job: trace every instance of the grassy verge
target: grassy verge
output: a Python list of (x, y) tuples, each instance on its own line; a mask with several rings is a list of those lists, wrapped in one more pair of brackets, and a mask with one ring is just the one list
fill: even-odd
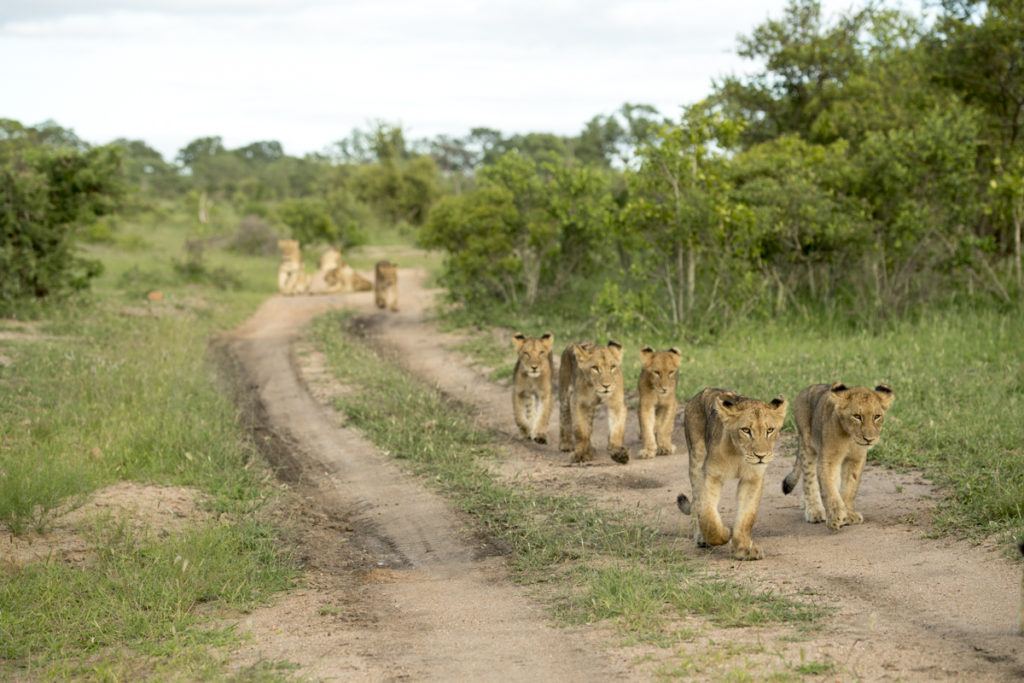
[[(1005, 539), (1024, 537), (1024, 405), (1024, 316), (984, 310), (937, 313), (897, 323), (875, 332), (813, 326), (791, 321), (772, 321), (736, 328), (713, 341), (691, 346), (676, 340), (615, 336), (626, 345), (626, 378), (639, 375), (638, 349), (647, 344), (660, 348), (679, 345), (685, 358), (680, 372), (679, 398), (684, 399), (704, 386), (726, 386), (756, 397), (769, 397), (781, 393), (791, 398), (807, 384), (839, 380), (856, 384), (891, 383), (897, 398), (889, 414), (881, 443), (870, 452), (870, 460), (895, 467), (918, 467), (945, 491), (935, 522), (937, 532), (976, 535), (997, 534)], [(553, 330), (559, 345), (580, 338), (605, 338), (608, 332), (583, 325), (539, 316), (496, 320), (500, 327), (521, 329), (528, 334)], [(492, 331), (478, 328), (475, 338), (462, 348), (482, 362), (497, 368), (496, 376), (509, 375), (514, 359), (510, 347), (494, 347)]]
[[(222, 646), (238, 640), (230, 629), (211, 627), (211, 621), (248, 608), (293, 582), (295, 571), (270, 528), (256, 513), (271, 491), (256, 450), (238, 423), (235, 407), (220, 390), (206, 350), (210, 336), (243, 320), (274, 287), (275, 261), (208, 249), (201, 268), (183, 268), (185, 238), (194, 236), (186, 220), (173, 216), (124, 224), (113, 242), (88, 249), (107, 266), (92, 293), (75, 300), (36, 306), (37, 321), (0, 321), (0, 352), (8, 361), (0, 365), (0, 533), (31, 534), (48, 530), (55, 512), (112, 483), (125, 480), (189, 487), (203, 491), (210, 518), (164, 538), (130, 533), (116, 514), (100, 519), (83, 532), (93, 550), (88, 562), (75, 565), (54, 560), (21, 564), (0, 563), (0, 678), (83, 676), (126, 679), (152, 675), (190, 679), (219, 675), (223, 665)], [(164, 300), (150, 303), (143, 295), (156, 288)]]
[(464, 409), (444, 399), (437, 391), (391, 364), (344, 331), (344, 314), (320, 317), (314, 324), (312, 335), (340, 379), (356, 390), (336, 400), (338, 408), (377, 445), (432, 481), (458, 507), (472, 516), (482, 531), (507, 548), (513, 569), (524, 582), (550, 582), (560, 593), (557, 611), (565, 619), (576, 624), (609, 619), (632, 637), (651, 642), (673, 642), (673, 622), (690, 615), (701, 615), (720, 625), (736, 626), (783, 622), (808, 623), (817, 617), (819, 610), (770, 593), (757, 591), (711, 576), (683, 559), (675, 546), (632, 515), (601, 512), (583, 498), (542, 494), (521, 485), (511, 486), (499, 481), (484, 464), (487, 459), (498, 457), (490, 435), (477, 429)]

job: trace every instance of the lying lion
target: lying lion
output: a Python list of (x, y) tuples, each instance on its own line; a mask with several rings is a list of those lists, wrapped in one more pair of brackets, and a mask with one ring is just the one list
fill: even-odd
[(281, 294), (290, 295), (307, 293), (309, 286), (309, 280), (303, 268), (300, 246), (298, 240), (278, 240), (278, 246), (281, 252), (282, 260), (278, 270), (278, 289)]

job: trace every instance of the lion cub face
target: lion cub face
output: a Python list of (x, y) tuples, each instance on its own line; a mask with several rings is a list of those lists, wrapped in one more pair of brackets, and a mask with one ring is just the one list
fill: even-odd
[(616, 391), (622, 388), (622, 374), (621, 370), (622, 346), (617, 342), (609, 340), (607, 347), (576, 347), (576, 356), (581, 372), (587, 377), (598, 396), (609, 396)]
[(660, 395), (668, 395), (675, 393), (677, 378), (677, 374), (681, 359), (680, 351), (674, 347), (666, 351), (656, 352), (650, 347), (644, 347), (640, 352), (643, 371), (643, 381), (649, 389)]
[(519, 333), (513, 336), (513, 344), (517, 351), (519, 368), (523, 370), (528, 377), (535, 378), (540, 377), (543, 371), (548, 365), (550, 355), (552, 351), (554, 339), (552, 333), (545, 333), (539, 338), (527, 338), (524, 334)]
[(338, 249), (331, 247), (324, 251), (320, 258), (319, 267), (321, 271), (327, 271), (336, 269), (342, 264), (342, 257), (341, 253)]
[(722, 421), (727, 436), (742, 456), (745, 463), (755, 465), (762, 465), (771, 462), (774, 457), (774, 448), (786, 415), (787, 403), (781, 396), (773, 399), (768, 403), (752, 399), (737, 400), (727, 396), (716, 399), (716, 410)]
[(876, 386), (874, 390), (864, 387), (849, 388), (840, 382), (831, 386), (830, 396), (835, 408), (841, 426), (854, 440), (858, 445), (870, 447), (878, 443), (885, 415), (894, 398), (891, 388), (883, 384)]

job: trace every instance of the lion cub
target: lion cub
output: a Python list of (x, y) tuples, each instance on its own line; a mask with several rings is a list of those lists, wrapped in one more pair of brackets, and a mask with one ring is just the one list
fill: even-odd
[(282, 259), (278, 272), (278, 288), (280, 293), (287, 295), (302, 294), (308, 292), (309, 280), (303, 268), (300, 246), (298, 240), (278, 240), (278, 246), (281, 253)]
[[(763, 558), (763, 551), (752, 539), (752, 532), (762, 494), (764, 478), (768, 463), (774, 458), (774, 447), (786, 415), (787, 404), (784, 398), (776, 397), (768, 403), (740, 396), (728, 390), (705, 388), (687, 402), (684, 415), (684, 430), (689, 452), (689, 472), (693, 501), (680, 493), (676, 502), (684, 514), (697, 513), (693, 523), (694, 540), (700, 545), (721, 545), (732, 539), (732, 557), (742, 560), (758, 560)], [(723, 524), (718, 509), (723, 484), (728, 479), (738, 479), (736, 515), (732, 531)]]
[(376, 306), (381, 309), (387, 308), (393, 312), (398, 312), (398, 269), (396, 264), (385, 260), (378, 262), (375, 266), (375, 279), (374, 286)]
[(621, 366), (622, 346), (617, 342), (610, 340), (605, 348), (588, 343), (571, 344), (562, 352), (559, 374), (560, 426), (560, 451), (574, 451), (572, 463), (591, 462), (594, 457), (591, 438), (593, 420), (598, 405), (604, 403), (607, 407), (609, 430), (609, 455), (615, 462), (626, 464), (630, 456), (624, 445), (625, 427), (627, 415)]
[(639, 458), (650, 458), (656, 455), (670, 455), (676, 453), (672, 437), (677, 406), (676, 389), (678, 369), (680, 365), (681, 353), (677, 348), (671, 348), (666, 351), (656, 352), (650, 347), (645, 347), (640, 351), (642, 366), (638, 384), (639, 404), (638, 419), (643, 442), (643, 446), (638, 455)]
[(552, 409), (553, 375), (553, 335), (547, 332), (539, 338), (528, 338), (520, 333), (513, 336), (513, 343), (518, 355), (514, 371), (512, 397), (514, 417), (522, 435), (538, 443), (547, 443), (547, 430)]
[(826, 521), (828, 528), (838, 531), (843, 525), (863, 523), (863, 516), (853, 508), (868, 450), (878, 442), (885, 415), (895, 397), (890, 387), (880, 384), (873, 389), (862, 387), (850, 388), (841, 383), (812, 385), (803, 390), (794, 401), (794, 416), (799, 435), (796, 461), (792, 470), (783, 481), (783, 493), (790, 494), (803, 474), (803, 503), (805, 520), (810, 523)]

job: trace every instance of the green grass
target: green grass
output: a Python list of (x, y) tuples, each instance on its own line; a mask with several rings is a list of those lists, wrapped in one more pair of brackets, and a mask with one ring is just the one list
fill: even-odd
[[(186, 216), (174, 212), (122, 221), (110, 242), (86, 248), (106, 266), (91, 292), (72, 299), (31, 305), (37, 339), (0, 341), (0, 351), (14, 362), (0, 369), (0, 532), (22, 534), (47, 529), (56, 510), (84, 499), (90, 492), (122, 480), (200, 488), (215, 521), (199, 522), (165, 538), (131, 538), (115, 516), (95, 521), (96, 559), (77, 567), (54, 560), (18, 567), (0, 564), (0, 678), (14, 677), (131, 679), (143, 676), (194, 678), (221, 675), (225, 648), (239, 639), (231, 629), (210, 625), (260, 602), (292, 583), (297, 572), (272, 528), (258, 521), (260, 506), (273, 491), (254, 445), (239, 423), (236, 407), (221, 389), (209, 352), (210, 337), (243, 321), (276, 285), (276, 259), (244, 257), (210, 248), (204, 253), (207, 270), (227, 269), (235, 286), (223, 290), (215, 280), (186, 278), (173, 264), (185, 258), (185, 239), (210, 236), (211, 229), (198, 230)], [(164, 301), (150, 305), (144, 294), (155, 288), (164, 293)]]
[[(880, 445), (870, 451), (869, 460), (898, 468), (919, 467), (944, 493), (934, 523), (937, 532), (970, 535), (997, 534), (1004, 538), (1024, 537), (1024, 369), (1024, 315), (989, 310), (937, 312), (894, 323), (875, 331), (854, 331), (842, 326), (812, 326), (790, 320), (759, 322), (736, 327), (712, 341), (691, 345), (675, 339), (635, 338), (612, 330), (612, 335), (626, 346), (624, 369), (629, 389), (639, 372), (638, 348), (649, 344), (657, 348), (680, 346), (684, 355), (678, 393), (683, 400), (705, 386), (730, 387), (753, 397), (768, 398), (781, 393), (791, 399), (808, 384), (840, 380), (850, 384), (890, 383), (897, 397), (888, 415)], [(493, 321), (503, 329), (535, 334), (548, 329), (555, 333), (558, 350), (568, 342), (587, 338), (606, 339), (608, 330), (542, 316), (506, 317)], [(462, 348), (497, 370), (498, 377), (510, 372), (515, 357), (510, 348), (495, 350), (491, 330), (478, 330), (478, 338)]]
[(312, 335), (340, 379), (356, 390), (337, 399), (337, 407), (376, 444), (437, 486), (459, 508), (471, 516), (480, 530), (508, 551), (510, 565), (520, 580), (558, 586), (557, 613), (572, 624), (609, 620), (630, 636), (651, 642), (664, 642), (673, 619), (688, 615), (701, 615), (720, 625), (733, 626), (783, 622), (808, 623), (821, 613), (815, 608), (766, 592), (755, 591), (710, 575), (682, 558), (676, 542), (662, 538), (634, 514), (602, 512), (582, 497), (550, 495), (520, 485), (503, 484), (486, 466), (487, 460), (499, 457), (490, 434), (478, 429), (465, 409), (449, 401), (432, 388), (393, 365), (345, 332), (345, 314), (331, 314), (314, 321)]

